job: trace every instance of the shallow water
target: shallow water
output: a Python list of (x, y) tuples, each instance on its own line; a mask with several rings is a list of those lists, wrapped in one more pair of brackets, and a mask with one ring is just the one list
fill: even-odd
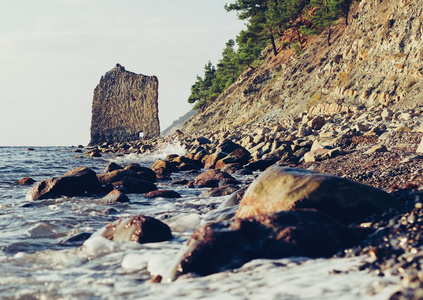
[[(141, 155), (109, 156), (94, 158), (71, 152), (72, 148), (56, 147), (36, 147), (34, 151), (27, 151), (22, 147), (0, 147), (0, 263), (1, 267), (0, 282), (0, 299), (173, 299), (177, 298), (194, 299), (295, 299), (386, 299), (398, 289), (399, 278), (395, 277), (380, 277), (357, 268), (367, 257), (320, 259), (295, 258), (276, 260), (255, 260), (236, 270), (224, 272), (205, 277), (184, 276), (171, 284), (154, 284), (150, 282), (152, 275), (163, 274), (181, 247), (191, 234), (203, 221), (204, 216), (228, 197), (204, 198), (199, 196), (205, 189), (188, 189), (184, 187), (169, 187), (171, 180), (160, 182), (159, 187), (173, 189), (182, 194), (182, 199), (146, 199), (142, 195), (130, 194), (130, 204), (102, 205), (96, 197), (78, 197), (30, 202), (24, 200), (29, 187), (16, 185), (15, 181), (28, 176), (38, 181), (63, 174), (74, 167), (87, 166), (99, 174), (111, 160), (123, 166), (133, 162), (149, 166), (157, 159), (172, 153), (184, 154), (184, 150), (177, 146), (171, 146), (159, 153)], [(141, 245), (127, 242), (113, 242), (94, 235), (84, 242), (84, 236), (94, 233), (118, 217), (141, 214), (159, 218), (170, 226), (175, 238), (168, 242)], [(175, 174), (173, 180), (195, 175)]]

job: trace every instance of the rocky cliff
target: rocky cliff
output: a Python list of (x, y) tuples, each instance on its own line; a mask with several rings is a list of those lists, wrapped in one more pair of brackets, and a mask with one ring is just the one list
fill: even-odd
[(309, 38), (306, 46), (300, 51), (294, 49), (287, 36), (283, 37), (279, 42), (280, 51), (275, 58), (270, 47), (264, 50), (265, 59), (257, 69), (245, 71), (236, 82), (215, 101), (202, 111), (198, 113), (182, 129), (187, 132), (243, 126), (250, 124), (264, 123), (269, 121), (278, 122), (281, 118), (296, 116), (300, 113), (307, 112), (314, 114), (325, 113), (335, 113), (352, 110), (358, 107), (397, 107), (401, 109), (423, 105), (423, 83), (421, 79), (423, 74), (423, 13), (423, 0), (363, 0), (354, 5), (347, 27), (341, 19), (338, 25), (331, 28), (328, 44), (328, 30), (316, 37)]
[(106, 142), (123, 142), (137, 140), (140, 138), (140, 132), (146, 138), (159, 136), (160, 132), (158, 113), (158, 79), (154, 76), (147, 76), (126, 71), (123, 66), (117, 64), (115, 67), (104, 75), (95, 89), (92, 106), (91, 138), (90, 145), (96, 145)]

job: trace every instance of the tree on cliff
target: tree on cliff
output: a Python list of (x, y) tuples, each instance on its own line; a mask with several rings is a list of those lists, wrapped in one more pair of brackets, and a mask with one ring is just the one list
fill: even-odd
[[(230, 86), (247, 67), (253, 68), (259, 61), (261, 52), (270, 41), (275, 57), (278, 53), (276, 38), (283, 35), (289, 29), (296, 33), (301, 48), (303, 47), (304, 35), (321, 32), (328, 27), (328, 44), (330, 40), (330, 26), (343, 15), (347, 22), (350, 6), (353, 0), (237, 0), (233, 3), (224, 5), (227, 11), (236, 11), (239, 19), (246, 21), (246, 29), (241, 31), (236, 39), (236, 44), (234, 40), (228, 40), (216, 68), (209, 61), (205, 68), (204, 79), (199, 76), (191, 89), (191, 94), (188, 99), (188, 103), (196, 103), (194, 109), (199, 108), (218, 97), (224, 90)], [(237, 44), (238, 49), (234, 49)]]
[(271, 43), (274, 55), (277, 55), (278, 51), (275, 40), (275, 36), (281, 36), (289, 28), (296, 25), (294, 21), (301, 15), (304, 8), (308, 5), (310, 0), (237, 0), (234, 4), (225, 5), (225, 9), (228, 11), (237, 11), (239, 19), (248, 21), (247, 25), (247, 31), (243, 34), (253, 37), (257, 40), (267, 39)]
[(213, 81), (216, 77), (216, 70), (210, 61), (205, 65), (204, 70), (205, 74), (204, 75), (204, 79), (197, 75), (197, 79), (195, 83), (191, 86), (191, 94), (188, 99), (188, 103), (193, 103), (197, 102), (194, 108), (195, 110), (205, 104), (210, 98), (210, 89), (213, 84)]

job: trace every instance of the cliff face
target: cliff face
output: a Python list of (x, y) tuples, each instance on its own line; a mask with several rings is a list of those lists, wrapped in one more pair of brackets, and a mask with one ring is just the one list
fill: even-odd
[(270, 121), (277, 122), (280, 118), (296, 116), (300, 113), (306, 111), (313, 113), (335, 113), (352, 109), (358, 106), (376, 106), (398, 108), (415, 107), (423, 104), (423, 50), (423, 0), (363, 0), (353, 7), (347, 27), (341, 19), (339, 25), (331, 27), (330, 46), (328, 42), (328, 30), (316, 37), (309, 40), (307, 46), (298, 53), (288, 44), (280, 42), (280, 51), (275, 58), (270, 47), (264, 50), (265, 58), (262, 64), (254, 70), (245, 71), (235, 83), (215, 101), (201, 112), (197, 113), (182, 129), (191, 132), (203, 129), (220, 129)]
[(122, 142), (138, 140), (141, 132), (145, 138), (159, 136), (160, 132), (158, 113), (158, 79), (154, 76), (146, 76), (126, 71), (123, 66), (117, 64), (115, 68), (106, 73), (101, 79), (94, 91), (92, 107), (91, 140), (89, 145), (96, 145), (105, 142)]

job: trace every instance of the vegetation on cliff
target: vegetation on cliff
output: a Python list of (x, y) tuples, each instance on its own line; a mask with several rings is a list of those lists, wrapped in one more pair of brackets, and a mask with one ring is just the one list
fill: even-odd
[[(347, 23), (350, 6), (353, 0), (274, 0), (270, 1), (264, 0), (237, 0), (233, 3), (225, 6), (226, 11), (236, 11), (240, 20), (246, 21), (246, 29), (241, 31), (235, 40), (229, 40), (216, 67), (209, 61), (204, 68), (204, 77), (198, 77), (191, 89), (191, 94), (188, 99), (188, 103), (196, 103), (194, 109), (200, 108), (215, 99), (238, 78), (241, 73), (247, 68), (255, 68), (260, 62), (262, 50), (270, 43), (275, 56), (280, 52), (276, 41), (288, 31), (292, 32), (290, 40), (285, 42), (292, 43), (296, 49), (301, 49), (304, 45), (305, 37), (311, 34), (320, 33), (340, 18), (344, 16)], [(328, 35), (328, 44), (330, 37), (330, 29)]]

